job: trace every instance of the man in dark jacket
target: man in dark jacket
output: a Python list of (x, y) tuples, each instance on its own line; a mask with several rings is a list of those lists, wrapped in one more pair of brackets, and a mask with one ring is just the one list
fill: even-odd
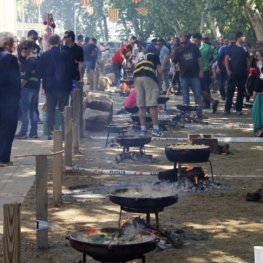
[(6, 32), (1, 32), (0, 35), (0, 96), (0, 167), (3, 167), (12, 165), (10, 159), (12, 144), (16, 130), (18, 121), (18, 112), (20, 96), (21, 87), (20, 80), (20, 75), (18, 63), (16, 57), (11, 54), (13, 50), (14, 43), (13, 34)]
[(54, 129), (55, 117), (55, 111), (57, 104), (60, 112), (63, 135), (64, 133), (64, 107), (68, 105), (69, 101), (69, 95), (71, 91), (72, 87), (72, 79), (74, 78), (75, 68), (75, 63), (70, 53), (59, 48), (60, 38), (58, 35), (52, 35), (49, 40), (49, 42), (51, 49), (43, 53), (38, 64), (38, 71), (39, 77), (43, 80), (42, 84), (46, 94), (47, 107), (48, 129), (48, 138), (49, 140), (53, 139), (52, 134)]

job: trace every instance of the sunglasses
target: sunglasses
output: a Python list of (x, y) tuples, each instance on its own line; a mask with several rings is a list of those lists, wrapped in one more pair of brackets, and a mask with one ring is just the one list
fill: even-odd
[(22, 47), (21, 50), (28, 50), (30, 48), (26, 47)]
[(186, 42), (180, 42), (181, 45), (186, 45), (188, 43)]
[(33, 38), (33, 40), (37, 41), (39, 39), (37, 38)]

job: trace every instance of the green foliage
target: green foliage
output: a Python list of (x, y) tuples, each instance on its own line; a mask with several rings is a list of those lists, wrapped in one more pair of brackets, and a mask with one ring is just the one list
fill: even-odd
[[(104, 18), (108, 16), (108, 7), (119, 8), (119, 19), (116, 25), (116, 29), (122, 38), (132, 35), (137, 34), (142, 36), (146, 39), (154, 37), (166, 37), (177, 34), (199, 32), (206, 33), (213, 39), (211, 24), (211, 19), (217, 23), (220, 33), (225, 37), (233, 38), (237, 31), (243, 31), (247, 36), (248, 42), (255, 43), (255, 34), (252, 25), (245, 12), (244, 8), (246, 4), (250, 5), (256, 11), (263, 13), (263, 1), (259, 0), (227, 0), (223, 1), (213, 0), (143, 0), (138, 4), (133, 3), (132, 0), (92, 0), (91, 4), (94, 8), (94, 14), (90, 17), (82, 6), (75, 4), (81, 2), (78, 0), (45, 0), (41, 7), (41, 15), (45, 12), (49, 12), (53, 14), (56, 24), (63, 29), (74, 29), (74, 3), (75, 5), (77, 20), (77, 34), (81, 33), (87, 36), (93, 36), (97, 38), (105, 37), (106, 31), (103, 21)], [(17, 0), (18, 21), (21, 21), (22, 5), (22, 1), (24, 1), (24, 12), (26, 22), (38, 22), (38, 8), (32, 5), (31, 0)], [(143, 16), (137, 12), (136, 7), (146, 7), (148, 10), (148, 16)], [(200, 29), (200, 25), (204, 26)]]

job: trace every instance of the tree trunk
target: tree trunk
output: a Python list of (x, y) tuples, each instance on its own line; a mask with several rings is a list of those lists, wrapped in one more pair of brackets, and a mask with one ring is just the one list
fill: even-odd
[(103, 42), (105, 42), (104, 27), (102, 24), (101, 14), (103, 14), (102, 6), (100, 5), (95, 4), (94, 7), (95, 12), (94, 16), (96, 17), (96, 21), (101, 33), (101, 36), (103, 40)]
[(140, 34), (140, 30), (138, 22), (136, 18), (133, 18), (132, 20), (132, 24), (135, 32), (135, 36), (139, 36)]
[(212, 16), (210, 14), (209, 12), (208, 17), (211, 27), (212, 31), (214, 35), (215, 39), (218, 39), (222, 37), (222, 35), (220, 31), (219, 27), (215, 18), (212, 18)]
[(251, 0), (247, 0), (245, 6), (245, 11), (247, 15), (250, 20), (254, 30), (256, 37), (258, 41), (263, 41), (263, 19), (261, 14), (254, 4), (251, 3)]
[(107, 20), (105, 15), (103, 15), (103, 19), (104, 33), (105, 39), (107, 43), (109, 40), (109, 36), (108, 27)]
[(126, 20), (122, 12), (119, 12), (121, 20), (123, 24), (125, 31), (125, 35), (126, 39), (129, 39), (129, 31), (127, 27)]
[(211, 27), (214, 35), (216, 40), (217, 39), (218, 39), (222, 37), (222, 34), (221, 33), (218, 25), (216, 19), (212, 19), (211, 23)]
[(99, 17), (98, 21), (98, 25), (100, 29), (101, 33), (101, 36), (103, 40), (104, 43), (105, 41), (104, 28), (102, 24), (102, 21)]

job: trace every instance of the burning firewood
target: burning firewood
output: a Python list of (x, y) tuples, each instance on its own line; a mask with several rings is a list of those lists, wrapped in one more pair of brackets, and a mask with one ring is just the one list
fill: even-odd
[(213, 153), (218, 154), (222, 154), (220, 153), (225, 154), (227, 155), (232, 153), (229, 151), (229, 144), (226, 144), (223, 146), (218, 145), (214, 148)]
[(261, 202), (263, 201), (263, 189), (260, 189), (255, 192), (253, 193), (247, 193), (246, 197), (246, 201)]
[[(127, 220), (123, 220), (121, 224), (121, 228), (131, 228), (141, 230), (149, 231), (153, 233), (162, 240), (162, 239), (167, 240), (167, 243), (171, 243), (173, 247), (180, 248), (182, 248), (183, 244), (183, 242), (179, 240), (179, 238), (173, 236), (171, 231), (164, 229), (159, 227), (159, 229), (156, 228), (152, 225), (146, 222), (143, 218), (139, 217), (137, 217), (132, 220), (128, 219)], [(161, 245), (164, 246), (164, 242), (162, 242)], [(167, 249), (169, 246), (168, 244), (168, 246)]]

